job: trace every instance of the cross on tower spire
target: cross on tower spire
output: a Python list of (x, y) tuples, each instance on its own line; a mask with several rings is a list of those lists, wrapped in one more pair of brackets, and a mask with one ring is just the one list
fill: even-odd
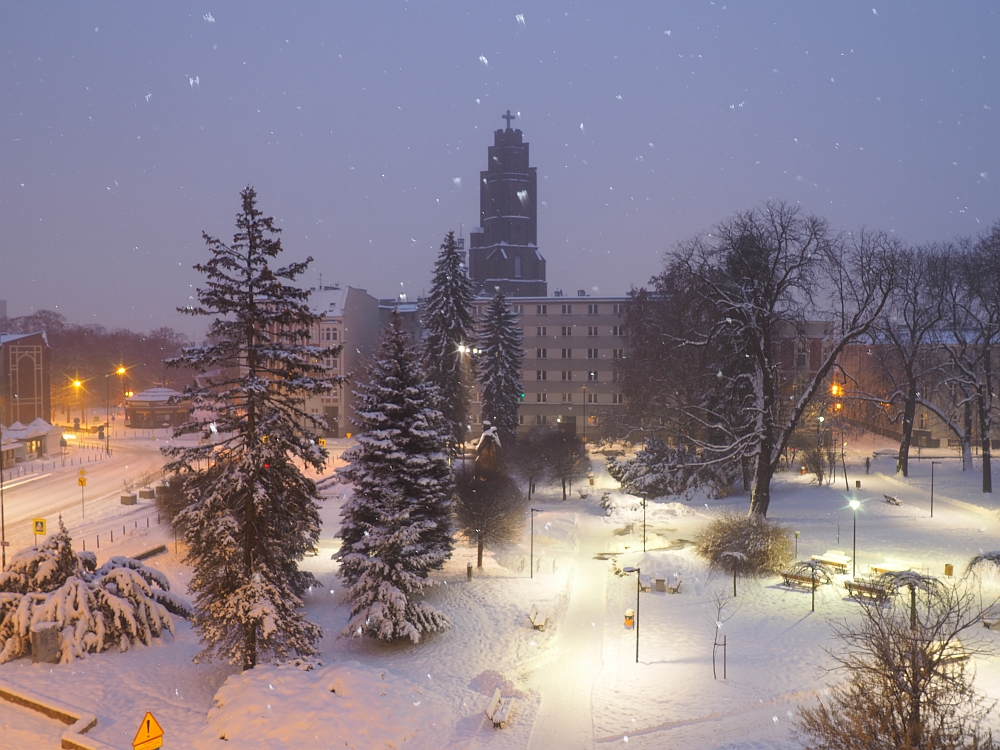
[(516, 119), (516, 116), (511, 114), (509, 108), (506, 114), (501, 116), (501, 118), (507, 120), (507, 129), (510, 129), (510, 124), (511, 120)]

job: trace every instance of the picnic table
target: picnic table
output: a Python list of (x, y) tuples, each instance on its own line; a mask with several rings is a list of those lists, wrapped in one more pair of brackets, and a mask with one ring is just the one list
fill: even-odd
[(841, 573), (846, 573), (848, 566), (852, 561), (852, 557), (843, 554), (839, 552), (829, 550), (821, 555), (812, 555), (810, 559), (824, 564), (835, 569)]

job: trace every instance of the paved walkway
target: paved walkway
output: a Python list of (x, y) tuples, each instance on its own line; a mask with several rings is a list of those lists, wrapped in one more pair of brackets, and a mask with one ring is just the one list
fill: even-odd
[(592, 698), (593, 686), (600, 674), (603, 664), (602, 658), (603, 624), (606, 609), (605, 586), (608, 565), (606, 561), (591, 559), (595, 547), (585, 526), (580, 526), (582, 532), (574, 565), (569, 602), (564, 620), (556, 625), (559, 629), (555, 658), (532, 674), (529, 685), (541, 693), (541, 706), (534, 723), (528, 747), (533, 750), (592, 748), (594, 744)]

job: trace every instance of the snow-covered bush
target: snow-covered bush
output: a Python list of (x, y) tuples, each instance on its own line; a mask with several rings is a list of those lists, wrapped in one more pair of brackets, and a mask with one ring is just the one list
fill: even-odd
[(630, 458), (608, 457), (607, 470), (614, 479), (619, 482), (625, 492), (638, 495), (646, 494), (650, 498), (672, 495), (688, 495), (697, 489), (706, 488), (712, 498), (722, 498), (729, 495), (733, 484), (739, 476), (739, 465), (731, 460), (709, 461), (684, 447), (675, 448), (652, 436), (646, 442), (643, 449)]
[(700, 556), (707, 560), (712, 568), (749, 577), (767, 573), (775, 573), (786, 568), (793, 561), (793, 546), (788, 529), (757, 514), (744, 515), (736, 513), (726, 513), (712, 521), (696, 537), (696, 548)]
[(191, 610), (185, 601), (169, 591), (169, 583), (163, 574), (130, 558), (114, 557), (97, 570), (93, 553), (74, 553), (68, 533), (60, 520), (60, 530), (40, 545), (26, 548), (16, 553), (0, 576), (0, 664), (28, 654), (32, 628), (43, 623), (56, 626), (60, 631), (60, 661), (66, 663), (87, 653), (101, 652), (115, 646), (124, 651), (137, 641), (147, 645), (165, 631), (174, 632), (171, 613), (189, 618)]

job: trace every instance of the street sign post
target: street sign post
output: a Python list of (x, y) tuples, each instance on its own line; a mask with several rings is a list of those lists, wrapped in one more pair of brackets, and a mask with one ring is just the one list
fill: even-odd
[(37, 537), (39, 534), (44, 535), (46, 534), (46, 519), (42, 519), (34, 518), (33, 521), (33, 532), (35, 536), (35, 543), (37, 546)]
[[(87, 484), (87, 478), (81, 475), (78, 479), (78, 484), (81, 489), (81, 514), (82, 518), (85, 518), (85, 506), (84, 489)], [(80, 474), (84, 474), (84, 470), (81, 470)]]
[(132, 744), (134, 750), (154, 750), (161, 747), (163, 743), (163, 730), (150, 712), (146, 712), (141, 724)]

